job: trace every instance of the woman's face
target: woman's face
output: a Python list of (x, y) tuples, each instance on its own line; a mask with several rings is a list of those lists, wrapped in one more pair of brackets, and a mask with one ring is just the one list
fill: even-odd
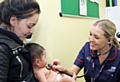
[(28, 18), (22, 19), (18, 20), (20, 19), (16, 19), (16, 21), (14, 21), (13, 27), (14, 25), (13, 31), (22, 41), (30, 34), (34, 32), (34, 27), (36, 24), (39, 18), (39, 14), (36, 14), (32, 15), (32, 16)]
[(108, 40), (104, 35), (104, 31), (99, 28), (100, 27), (95, 26), (94, 25), (90, 31), (89, 40), (90, 44), (90, 48), (91, 50), (95, 50), (102, 51), (100, 50), (104, 51), (104, 49), (107, 49), (109, 47)]

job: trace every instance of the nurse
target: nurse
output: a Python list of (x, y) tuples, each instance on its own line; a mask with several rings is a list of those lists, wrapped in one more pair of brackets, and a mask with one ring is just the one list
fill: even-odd
[(84, 77), (86, 81), (87, 82), (120, 82), (120, 50), (120, 45), (118, 41), (115, 36), (116, 31), (116, 27), (114, 23), (112, 21), (105, 19), (101, 19), (103, 20), (99, 20), (94, 23), (93, 26), (90, 31), (89, 36), (89, 42), (86, 42), (85, 44), (80, 51), (72, 67), (70, 68), (66, 68), (61, 65), (59, 60), (55, 59), (52, 63), (51, 62), (53, 70), (58, 70), (72, 75), (74, 72), (77, 75), (84, 66)]

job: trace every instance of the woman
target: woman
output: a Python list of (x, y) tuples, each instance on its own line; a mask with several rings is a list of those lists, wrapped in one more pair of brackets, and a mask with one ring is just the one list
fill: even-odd
[[(30, 53), (24, 45), (23, 40), (29, 36), (29, 35), (33, 34), (34, 30), (34, 26), (35, 26), (38, 20), (40, 12), (40, 9), (38, 3), (35, 1), (37, 0), (4, 0), (4, 1), (0, 3), (0, 82), (37, 82), (37, 80), (35, 79), (32, 66)], [(62, 82), (66, 81), (63, 78)], [(66, 78), (65, 76), (65, 79), (69, 78), (68, 77)], [(69, 77), (70, 79), (69, 80), (73, 79)]]
[(109, 20), (105, 19), (101, 20), (99, 20), (93, 24), (93, 27), (91, 28), (89, 38), (89, 42), (86, 43), (80, 51), (75, 61), (73, 66), (70, 68), (66, 69), (62, 66), (60, 65), (60, 61), (58, 60), (54, 60), (52, 63), (53, 67), (52, 65), (53, 70), (57, 70), (62, 71), (69, 74), (74, 74), (72, 73), (78, 74), (80, 70), (84, 67), (84, 71), (85, 75), (84, 75), (86, 82), (119, 82), (120, 80), (120, 49), (120, 45), (118, 41), (115, 36), (116, 30), (115, 24)]
[(34, 27), (36, 24), (38, 20), (40, 12), (40, 9), (38, 3), (34, 0), (4, 0), (4, 1), (0, 3), (0, 24), (1, 22), (0, 27), (0, 81), (3, 82), (23, 82), (21, 81), (30, 82), (36, 82), (36, 81), (33, 74), (31, 62), (29, 53), (25, 47), (24, 49), (24, 45), (23, 41), (26, 37), (34, 32)]

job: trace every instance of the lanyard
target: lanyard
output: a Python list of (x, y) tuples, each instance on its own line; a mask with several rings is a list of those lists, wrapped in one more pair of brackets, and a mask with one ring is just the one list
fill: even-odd
[(96, 75), (97, 76), (94, 76), (95, 64), (92, 59), (92, 71), (91, 82), (95, 82), (95, 79), (100, 75), (103, 70), (103, 69), (105, 66), (107, 62), (107, 60), (105, 60), (105, 62), (101, 67), (99, 71)]
[[(91, 68), (92, 71), (91, 82), (95, 82), (95, 79), (100, 76), (100, 75), (104, 68), (107, 63), (108, 60), (111, 60), (109, 59), (105, 60), (105, 62), (101, 67), (99, 71), (96, 75), (97, 76), (94, 76), (95, 64), (93, 61), (93, 59), (91, 60), (92, 66), (92, 70)], [(116, 48), (114, 48), (115, 52), (114, 53), (115, 58), (116, 57), (118, 53)], [(111, 77), (111, 79), (112, 79), (112, 78)]]

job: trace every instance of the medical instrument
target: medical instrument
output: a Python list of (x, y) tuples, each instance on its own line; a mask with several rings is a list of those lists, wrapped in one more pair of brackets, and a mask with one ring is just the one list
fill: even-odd
[(46, 68), (49, 70), (53, 69), (52, 68), (52, 65), (51, 64), (47, 64)]
[[(49, 70), (53, 69), (52, 68), (52, 65), (50, 64), (49, 64), (45, 67)], [(71, 77), (73, 76), (69, 74), (62, 71), (57, 71), (60, 73), (66, 74), (67, 75)], [(88, 70), (87, 70), (85, 74), (81, 76), (76, 76), (76, 78), (80, 78), (87, 74)]]

